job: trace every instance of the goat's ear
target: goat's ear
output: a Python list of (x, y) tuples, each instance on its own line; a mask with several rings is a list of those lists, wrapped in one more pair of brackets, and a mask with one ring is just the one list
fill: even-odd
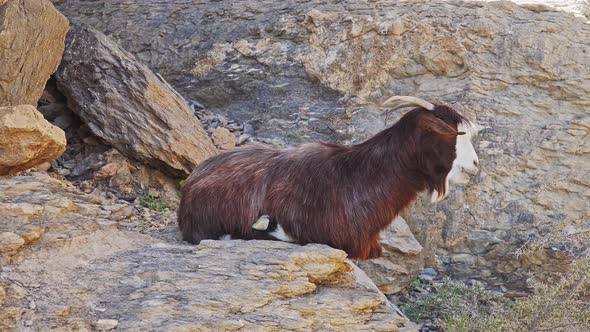
[(428, 132), (432, 132), (446, 139), (451, 139), (459, 135), (465, 134), (465, 132), (459, 132), (441, 119), (433, 115), (428, 115), (420, 118), (418, 123), (418, 127), (423, 131)]

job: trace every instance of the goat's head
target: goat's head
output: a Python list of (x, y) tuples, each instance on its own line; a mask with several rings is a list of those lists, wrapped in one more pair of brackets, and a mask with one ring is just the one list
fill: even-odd
[(391, 110), (406, 107), (418, 107), (407, 113), (400, 119), (411, 126), (412, 139), (416, 144), (417, 163), (420, 171), (426, 177), (433, 202), (442, 201), (448, 194), (449, 182), (458, 183), (468, 183), (470, 174), (477, 174), (479, 165), (479, 160), (471, 141), (478, 131), (478, 126), (468, 120), (454, 109), (446, 105), (431, 103), (418, 98), (406, 96), (396, 96), (389, 99), (382, 104), (384, 105), (394, 102), (402, 102)]

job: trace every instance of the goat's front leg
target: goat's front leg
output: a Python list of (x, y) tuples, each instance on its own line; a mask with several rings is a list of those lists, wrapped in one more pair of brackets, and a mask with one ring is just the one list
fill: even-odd
[(383, 250), (379, 240), (379, 237), (373, 239), (370, 244), (369, 247), (370, 247), (368, 257), (367, 259), (371, 259), (378, 258), (382, 256), (382, 252)]
[(379, 237), (375, 237), (377, 238), (372, 239), (355, 255), (351, 255), (352, 260), (353, 259), (366, 260), (381, 257), (382, 253), (382, 249), (381, 245), (379, 241)]

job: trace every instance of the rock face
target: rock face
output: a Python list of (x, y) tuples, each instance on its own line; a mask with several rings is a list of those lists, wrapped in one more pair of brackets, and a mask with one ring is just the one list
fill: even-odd
[(529, 239), (556, 225), (569, 225), (572, 232), (590, 227), (590, 183), (587, 176), (590, 141), (590, 120), (587, 110), (590, 105), (590, 26), (582, 19), (541, 6), (522, 8), (508, 2), (414, 2), (349, 0), (337, 2), (318, 0), (302, 2), (268, 1), (211, 2), (203, 3), (180, 1), (141, 1), (117, 0), (107, 8), (95, 2), (75, 0), (54, 2), (72, 21), (81, 19), (119, 41), (124, 47), (165, 77), (182, 93), (231, 118), (252, 123), (259, 138), (279, 139), (289, 144), (316, 139), (345, 143), (363, 140), (383, 128), (382, 110), (375, 106), (389, 95), (416, 95), (460, 104), (468, 117), (489, 128), (481, 132), (476, 144), (482, 167), (474, 183), (453, 193), (446, 201), (436, 206), (419, 203), (405, 218), (421, 244), (428, 264), (458, 276), (485, 278), (498, 287), (523, 289), (526, 273), (566, 268), (567, 252), (549, 249), (528, 258), (514, 254)]
[(413, 280), (424, 267), (424, 261), (420, 254), (423, 248), (415, 238), (403, 217), (398, 217), (381, 235), (381, 244), (383, 248), (383, 257), (367, 261), (359, 261), (357, 264), (385, 294), (395, 294), (402, 290)]
[(24, 104), (35, 105), (41, 96), (45, 84), (49, 77), (57, 68), (64, 49), (64, 41), (68, 26), (68, 20), (56, 10), (49, 0), (9, 0), (0, 2), (0, 72), (2, 76), (0, 83), (0, 106), (10, 105), (15, 106)]
[(134, 56), (121, 49), (117, 44), (102, 34), (90, 28), (73, 26), (68, 33), (64, 57), (56, 75), (59, 90), (66, 96), (70, 108), (81, 117), (95, 135), (101, 138), (124, 154), (139, 161), (164, 170), (173, 175), (182, 176), (189, 174), (198, 163), (216, 154), (216, 150), (204, 131), (198, 119), (192, 115), (184, 99), (162, 79), (154, 74), (146, 67), (136, 61)]
[(19, 171), (27, 169), (58, 157), (64, 152), (66, 143), (65, 133), (60, 129), (52, 125), (44, 119), (40, 112), (30, 105), (21, 105), (13, 107), (0, 107), (0, 175), (14, 174)]
[(347, 260), (344, 252), (321, 245), (299, 246), (282, 242), (262, 241), (205, 241), (197, 247), (176, 241), (175, 229), (141, 234), (134, 230), (134, 221), (116, 222), (111, 210), (117, 205), (124, 205), (77, 192), (71, 185), (39, 173), (0, 180), (0, 287), (0, 330), (68, 330), (117, 329), (127, 331), (214, 331), (224, 330), (307, 331), (326, 330), (416, 331), (395, 306), (390, 303), (364, 273)]

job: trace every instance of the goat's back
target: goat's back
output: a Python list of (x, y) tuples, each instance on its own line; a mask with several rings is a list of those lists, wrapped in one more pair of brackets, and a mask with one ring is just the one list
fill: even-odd
[(185, 240), (197, 244), (203, 239), (218, 239), (225, 235), (241, 239), (268, 238), (268, 234), (252, 230), (252, 225), (260, 215), (266, 214), (281, 223), (282, 228), (299, 243), (317, 242), (331, 244), (333, 240), (324, 238), (322, 234), (334, 234), (338, 228), (338, 222), (344, 220), (344, 208), (337, 189), (338, 175), (336, 156), (346, 148), (324, 144), (314, 143), (288, 149), (276, 149), (264, 147), (246, 147), (211, 158), (198, 166), (185, 182), (178, 214), (178, 221)]

